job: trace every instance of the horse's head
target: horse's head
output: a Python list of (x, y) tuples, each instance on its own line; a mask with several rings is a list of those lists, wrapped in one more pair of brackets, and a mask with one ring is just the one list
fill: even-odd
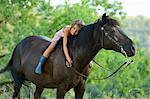
[(118, 51), (116, 52), (121, 52), (123, 54), (128, 56), (129, 57), (134, 56), (135, 54), (135, 49), (133, 41), (127, 36), (125, 35), (123, 30), (121, 28), (118, 22), (114, 19), (110, 18), (107, 16), (105, 15), (107, 14), (103, 14), (102, 19), (100, 25), (100, 30), (102, 34), (102, 38), (101, 43), (102, 41), (102, 46), (104, 49)]

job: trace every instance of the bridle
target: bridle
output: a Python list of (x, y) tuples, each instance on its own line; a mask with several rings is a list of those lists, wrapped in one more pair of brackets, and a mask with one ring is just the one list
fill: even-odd
[(116, 45), (120, 48), (122, 53), (124, 53), (125, 56), (127, 57), (127, 56), (126, 52), (125, 52), (123, 47), (121, 46), (123, 45), (121, 45), (112, 37), (105, 31), (104, 27), (101, 27), (102, 35), (102, 39), (101, 43), (102, 41), (101, 45), (103, 49), (104, 45), (104, 36), (108, 37), (108, 40), (109, 38), (112, 42), (116, 43), (114, 44)]
[[(108, 34), (104, 27), (101, 27), (100, 29), (102, 34), (102, 38), (101, 42), (96, 45), (101, 45), (103, 49), (104, 47), (104, 36), (108, 37), (108, 39), (115, 43), (120, 49), (123, 54), (124, 52), (125, 57), (127, 57), (127, 53), (125, 52), (123, 47), (112, 37)], [(132, 63), (135, 62), (133, 60), (129, 60), (127, 59), (126, 61), (113, 72), (109, 75), (103, 78), (92, 78), (92, 80), (103, 80), (108, 78), (112, 76), (116, 73), (125, 65), (127, 65), (122, 69), (124, 69)], [(73, 67), (71, 69), (77, 74), (84, 78), (87, 78), (87, 76), (79, 72)], [(93, 59), (93, 62), (97, 64), (99, 66), (103, 68), (105, 67), (102, 66), (97, 62)]]

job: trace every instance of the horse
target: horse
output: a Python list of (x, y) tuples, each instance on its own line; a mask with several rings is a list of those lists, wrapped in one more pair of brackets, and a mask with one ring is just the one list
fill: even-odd
[(69, 53), (71, 57), (73, 60), (73, 66), (70, 68), (67, 67), (65, 63), (66, 61), (63, 51), (62, 44), (63, 41), (61, 37), (52, 54), (49, 56), (47, 61), (44, 66), (43, 70), (43, 74), (39, 75), (34, 72), (37, 65), (40, 57), (44, 51), (48, 46), (51, 42), (39, 36), (31, 36), (27, 37), (17, 44), (14, 50), (11, 58), (7, 65), (3, 70), (3, 72), (10, 70), (13, 78), (14, 84), (14, 88), (13, 99), (15, 99), (19, 94), (20, 89), (24, 81), (30, 81), (34, 84), (36, 85), (36, 90), (34, 94), (34, 99), (39, 99), (45, 87), (46, 88), (56, 88), (57, 90), (57, 98), (64, 98), (66, 93), (67, 92), (72, 88), (74, 88), (75, 96), (78, 99), (83, 98), (85, 90), (85, 85), (87, 78), (83, 77), (78, 74), (82, 74), (87, 76), (90, 74), (91, 68), (91, 67), (87, 65), (102, 48), (108, 50), (113, 50), (117, 52), (121, 53), (126, 56), (130, 57), (135, 55), (135, 45), (131, 39), (126, 35), (119, 24), (117, 20), (106, 15), (106, 13), (105, 13), (98, 20), (90, 24), (86, 25), (80, 30), (78, 35), (76, 36), (70, 36), (68, 39), (68, 45)]

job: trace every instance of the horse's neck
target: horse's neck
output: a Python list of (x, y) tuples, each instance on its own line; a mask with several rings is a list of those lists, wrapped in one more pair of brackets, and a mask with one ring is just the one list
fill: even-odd
[(98, 52), (100, 49), (95, 50), (83, 48), (82, 50), (82, 47), (80, 51), (79, 49), (76, 54), (75, 54), (73, 59), (75, 59), (72, 61), (76, 62), (76, 66), (79, 71), (81, 70), (82, 73), (82, 71), (89, 62), (90, 64), (90, 62)]
[(80, 69), (82, 73), (82, 71), (85, 67), (94, 57), (98, 52), (100, 49), (100, 47), (95, 46), (93, 35), (94, 31), (94, 24), (90, 24), (92, 25), (88, 25), (88, 26), (83, 28), (83, 29), (80, 33), (76, 39), (78, 39), (78, 43), (76, 48), (74, 50), (74, 54), (73, 56), (74, 58), (75, 63), (76, 61), (76, 65), (79, 71)]

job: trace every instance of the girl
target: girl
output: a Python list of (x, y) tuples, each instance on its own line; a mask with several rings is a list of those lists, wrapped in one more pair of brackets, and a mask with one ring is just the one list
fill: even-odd
[(71, 67), (73, 62), (69, 55), (67, 46), (68, 38), (70, 35), (77, 35), (79, 30), (84, 26), (84, 22), (81, 20), (77, 20), (70, 26), (68, 26), (63, 28), (57, 32), (52, 40), (51, 44), (50, 44), (43, 54), (40, 58), (40, 60), (35, 70), (36, 73), (38, 74), (42, 74), (42, 67), (45, 63), (49, 55), (51, 54), (55, 47), (58, 41), (62, 36), (63, 38), (63, 50), (67, 61), (66, 64), (67, 67)]

